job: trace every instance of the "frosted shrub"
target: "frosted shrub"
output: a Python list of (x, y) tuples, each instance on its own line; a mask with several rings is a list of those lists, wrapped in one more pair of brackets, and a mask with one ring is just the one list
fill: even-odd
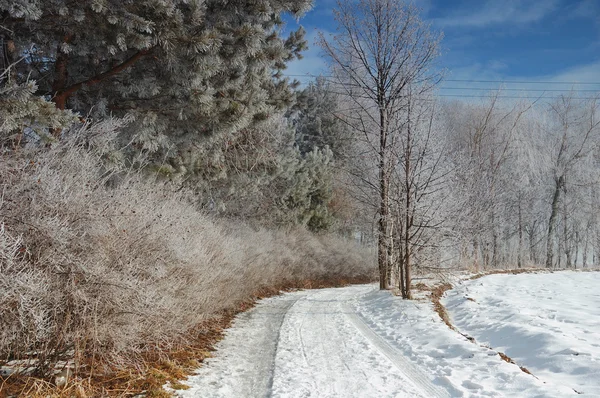
[(79, 364), (93, 358), (112, 365), (132, 365), (145, 350), (171, 347), (185, 341), (190, 332), (202, 322), (237, 307), (240, 302), (250, 299), (262, 289), (301, 286), (317, 283), (337, 283), (347, 280), (369, 280), (373, 275), (373, 263), (369, 253), (335, 237), (313, 235), (303, 230), (272, 231), (211, 219), (197, 210), (188, 193), (169, 183), (159, 183), (139, 173), (124, 170), (110, 151), (110, 132), (119, 127), (118, 123), (94, 126), (50, 149), (11, 153), (0, 159), (0, 221), (2, 225), (0, 232), (0, 359), (23, 358), (35, 352), (41, 371), (47, 370), (52, 363), (66, 356), (75, 358)]

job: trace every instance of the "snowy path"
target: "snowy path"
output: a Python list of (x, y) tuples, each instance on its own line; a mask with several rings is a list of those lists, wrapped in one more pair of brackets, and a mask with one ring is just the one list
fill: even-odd
[(326, 397), (369, 396), (373, 397), (392, 396), (433, 397), (448, 396), (445, 390), (439, 390), (423, 372), (415, 367), (403, 355), (388, 344), (366, 325), (348, 302), (372, 289), (363, 289), (362, 293), (360, 289), (330, 289), (311, 292), (300, 299), (289, 310), (283, 325), (275, 365), (275, 371), (272, 396), (317, 397)]
[(386, 293), (377, 291), (374, 286), (354, 286), (346, 288), (295, 292), (264, 300), (252, 310), (239, 316), (212, 358), (187, 381), (191, 389), (176, 392), (182, 397), (408, 397), (564, 396), (575, 394), (571, 389), (546, 385), (532, 377), (524, 374), (515, 366), (503, 362), (495, 352), (472, 344), (446, 327), (432, 310), (430, 303), (405, 302)]

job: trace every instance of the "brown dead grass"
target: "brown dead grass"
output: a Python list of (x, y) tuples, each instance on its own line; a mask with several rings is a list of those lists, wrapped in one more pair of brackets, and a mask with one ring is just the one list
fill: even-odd
[(519, 366), (520, 370), (525, 373), (537, 378), (535, 375), (534, 375), (525, 367), (517, 365), (515, 361), (511, 358), (509, 357), (505, 354), (501, 352), (498, 352), (499, 355), (501, 359), (502, 359), (508, 363), (513, 364)]
[[(208, 357), (235, 315), (252, 307), (257, 299), (274, 295), (286, 289), (327, 287), (369, 282), (376, 277), (375, 258), (369, 249), (334, 235), (315, 235), (302, 228), (274, 230), (209, 216), (198, 210), (190, 193), (165, 182), (160, 184), (142, 175), (121, 170), (111, 171), (85, 143), (64, 142), (47, 150), (15, 153), (0, 158), (0, 366), (8, 360), (29, 358), (33, 351), (38, 357), (36, 377), (11, 376), (0, 380), (0, 396), (53, 397), (90, 396), (131, 396), (142, 392), (147, 396), (165, 396), (161, 386), (168, 382), (175, 385)], [(77, 370), (65, 388), (54, 387), (53, 371), (58, 361), (68, 359), (77, 364)]]
[(453, 286), (449, 283), (444, 283), (435, 286), (431, 289), (431, 293), (430, 297), (434, 307), (435, 312), (439, 315), (441, 320), (452, 330), (457, 331), (457, 329), (452, 325), (445, 307), (441, 303), (441, 299), (445, 292), (453, 288)]
[(515, 275), (522, 274), (545, 273), (551, 273), (554, 271), (544, 268), (522, 268), (520, 269), (504, 269), (488, 271), (481, 273), (479, 273), (467, 279), (470, 280), (474, 280), (479, 279), (483, 277), (491, 275), (504, 274), (508, 274)]
[(257, 291), (253, 298), (240, 303), (236, 309), (224, 311), (214, 318), (201, 324), (196, 329), (190, 344), (168, 351), (155, 350), (144, 355), (144, 369), (113, 369), (101, 375), (78, 374), (63, 388), (55, 386), (52, 380), (29, 377), (16, 377), (0, 378), (0, 397), (7, 397), (11, 396), (39, 398), (82, 398), (106, 396), (117, 397), (131, 397), (141, 394), (154, 398), (172, 397), (163, 387), (167, 382), (174, 390), (184, 390), (190, 387), (181, 382), (199, 368), (204, 360), (211, 357), (217, 343), (224, 337), (224, 333), (238, 314), (254, 307), (258, 300), (274, 296), (286, 291), (291, 291), (300, 289), (342, 287), (351, 284), (366, 283), (372, 281), (360, 278), (350, 279), (346, 278), (337, 280), (304, 280), (297, 285), (263, 288)]
[(431, 292), (433, 288), (430, 286), (422, 282), (417, 283), (412, 285), (413, 290), (425, 292)]

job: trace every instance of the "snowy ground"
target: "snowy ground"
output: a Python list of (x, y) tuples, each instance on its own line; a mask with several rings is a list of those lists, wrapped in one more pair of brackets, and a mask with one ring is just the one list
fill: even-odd
[(567, 386), (589, 396), (600, 397), (600, 272), (559, 272), (547, 274), (494, 275), (466, 282), (447, 293), (447, 298), (443, 301), (455, 326), (462, 332), (474, 337), (478, 343), (485, 344), (505, 353), (518, 364), (527, 368), (542, 381)]
[(560, 397), (576, 395), (571, 386), (540, 380), (524, 373), (516, 366), (503, 362), (495, 351), (472, 343), (443, 324), (428, 302), (406, 302), (387, 293), (377, 291), (375, 286), (354, 286), (346, 288), (300, 291), (264, 300), (256, 307), (238, 318), (212, 359), (187, 381), (191, 389), (177, 392), (180, 397), (449, 397)]

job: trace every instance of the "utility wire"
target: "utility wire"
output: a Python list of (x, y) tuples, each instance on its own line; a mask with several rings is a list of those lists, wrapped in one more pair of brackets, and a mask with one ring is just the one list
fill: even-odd
[[(500, 99), (534, 99), (538, 100), (545, 99), (559, 99), (564, 97), (555, 95), (528, 96), (526, 95), (521, 96), (511, 95), (500, 95), (490, 94), (486, 95), (464, 94), (448, 94), (441, 93), (432, 95), (432, 97), (440, 97), (463, 98), (485, 98), (489, 99), (493, 98)], [(327, 89), (323, 89), (331, 94), (339, 95), (343, 95), (355, 98), (373, 100), (373, 97), (361, 93), (343, 92), (335, 91)], [(596, 97), (571, 97), (575, 100), (596, 100), (600, 98)], [(422, 100), (428, 100), (428, 98), (419, 98)]]
[[(472, 95), (464, 94), (466, 95), (456, 94), (435, 94), (435, 96), (444, 97), (474, 98), (487, 98), (510, 99), (557, 99), (564, 98), (561, 96), (507, 96), (497, 95), (499, 96), (491, 95)], [(600, 98), (596, 97), (571, 97), (571, 99), (578, 100), (596, 100)]]
[[(442, 82), (453, 82), (476, 83), (492, 83), (515, 84), (560, 84), (567, 85), (565, 84), (574, 85), (600, 85), (600, 82), (588, 82), (566, 81), (541, 81), (509, 80), (487, 80), (465, 79), (442, 79)], [(309, 74), (286, 74), (282, 74), (287, 77), (310, 77), (315, 78), (319, 77), (332, 78), (336, 76), (321, 74), (323, 75)]]
[(443, 81), (452, 82), (461, 82), (484, 83), (492, 83), (515, 84), (560, 84), (567, 85), (565, 84), (574, 85), (600, 85), (600, 82), (594, 82), (558, 81), (527, 81), (505, 80), (485, 80), (463, 79), (443, 79)]
[[(547, 93), (549, 94), (561, 92), (576, 92), (600, 93), (600, 87), (598, 90), (590, 89), (575, 90), (565, 89), (539, 89), (517, 88), (481, 87), (438, 87), (439, 92), (434, 96), (439, 97), (468, 98), (486, 98), (509, 99), (534, 99), (538, 100), (557, 99), (563, 98), (563, 95), (547, 95), (533, 96), (523, 95), (519, 96), (515, 95), (503, 95), (489, 94), (485, 95), (477, 94), (457, 94), (443, 93), (444, 90), (485, 91), (501, 92), (505, 91), (510, 92), (520, 92), (524, 93), (535, 92)], [(329, 79), (330, 75), (319, 75), (307, 74), (303, 75), (293, 74), (283, 74), (284, 77), (318, 77), (325, 78), (328, 84), (342, 86), (346, 88), (350, 86), (350, 90), (343, 92), (325, 89), (332, 94), (352, 96), (356, 98), (373, 99), (373, 97), (362, 93), (353, 94), (351, 88), (354, 87), (360, 90), (362, 86), (349, 82), (347, 83), (334, 81)], [(596, 100), (600, 98), (587, 96), (588, 97), (572, 97), (572, 99), (579, 100)], [(574, 83), (572, 82), (557, 82), (563, 84)], [(481, 82), (483, 81), (469, 80), (473, 82)], [(588, 84), (596, 84), (600, 85), (600, 83), (585, 83)], [(502, 81), (496, 81), (494, 82), (505, 83)], [(466, 82), (465, 79), (460, 81)]]
[[(529, 92), (600, 92), (600, 88), (598, 89), (579, 89), (575, 90), (569, 89), (539, 89), (517, 88), (500, 88), (499, 91), (506, 91)], [(455, 90), (476, 91), (480, 91), (493, 89), (497, 89), (499, 88), (479, 87), (439, 87), (439, 90)]]

